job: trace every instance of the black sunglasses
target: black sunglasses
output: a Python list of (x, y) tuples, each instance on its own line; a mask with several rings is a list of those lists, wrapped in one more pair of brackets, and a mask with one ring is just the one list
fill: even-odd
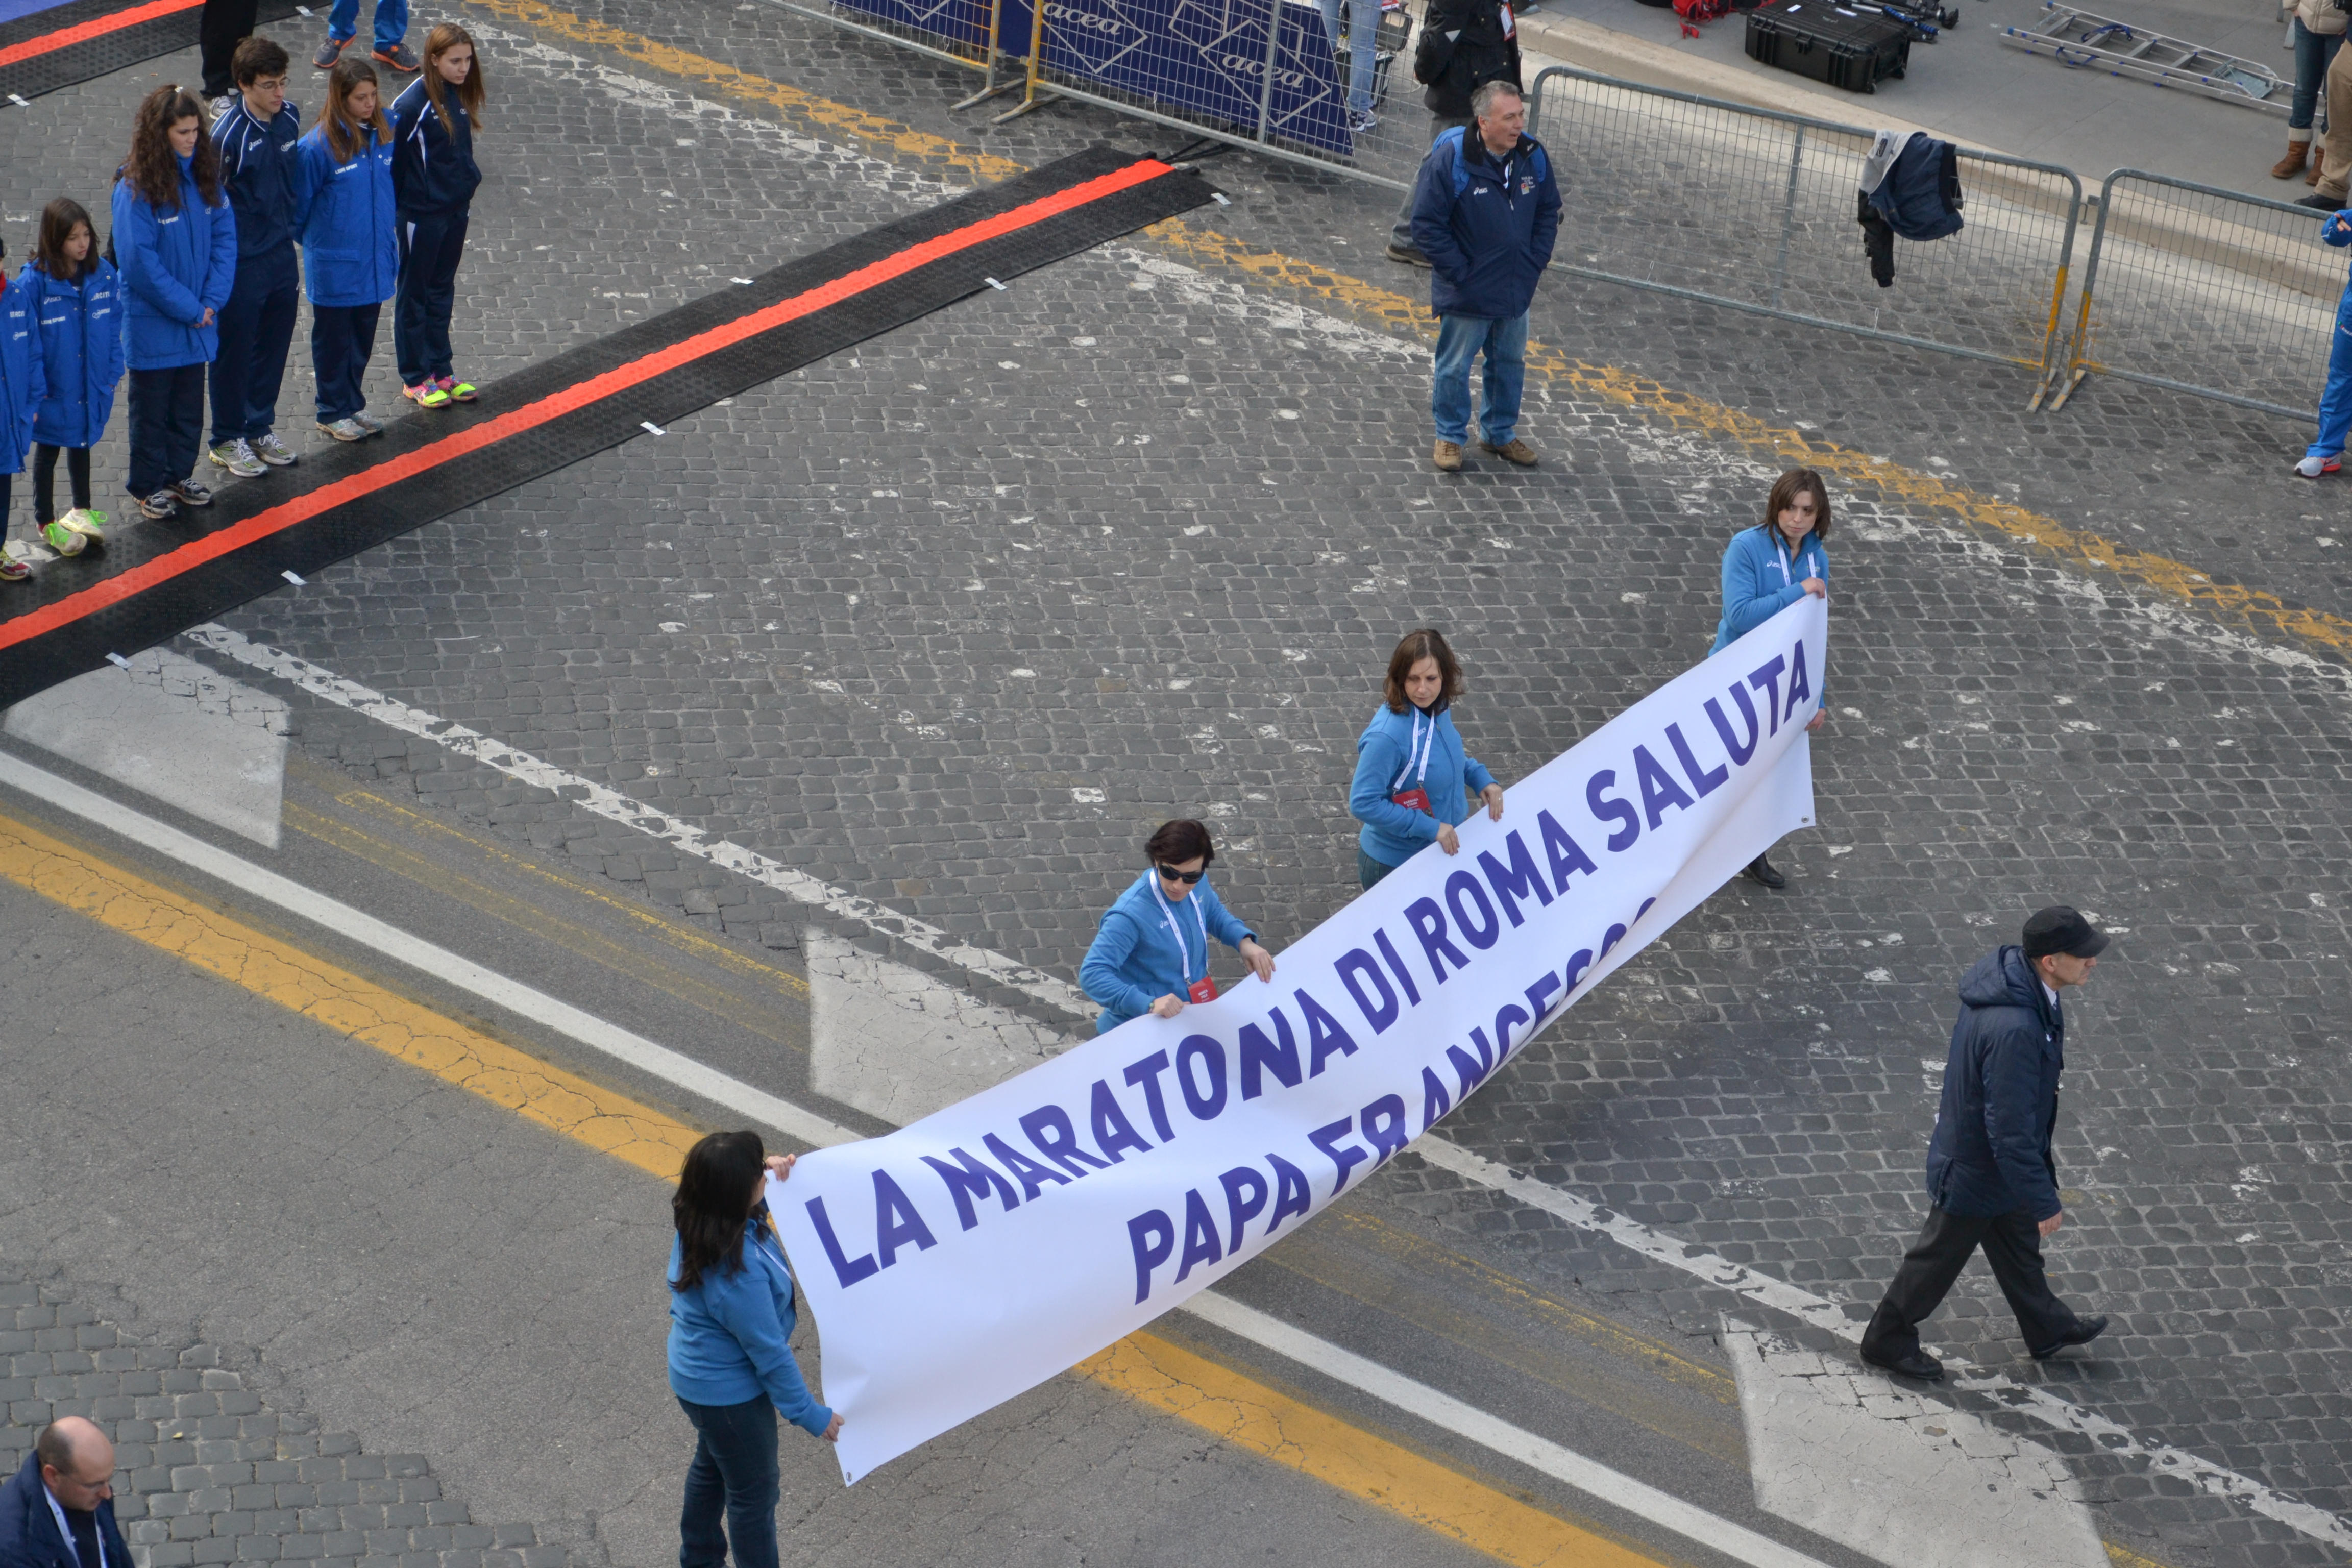
[(1171, 880), (1178, 880), (1189, 885), (1197, 884), (1202, 880), (1207, 873), (1204, 869), (1188, 872), (1180, 871), (1171, 867), (1162, 864), (1156, 868), (1162, 877)]

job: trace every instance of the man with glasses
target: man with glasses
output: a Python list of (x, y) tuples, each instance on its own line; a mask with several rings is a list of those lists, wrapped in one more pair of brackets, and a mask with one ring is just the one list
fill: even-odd
[(132, 1568), (131, 1553), (115, 1521), (111, 1480), (115, 1467), (114, 1447), (97, 1425), (79, 1416), (66, 1416), (43, 1427), (22, 1468), (0, 1490), (0, 1568)]
[(1097, 1027), (1103, 1034), (1145, 1013), (1171, 1019), (1189, 1004), (1213, 1000), (1219, 992), (1208, 973), (1208, 944), (1212, 936), (1236, 949), (1261, 982), (1272, 981), (1275, 961), (1246, 927), (1225, 910), (1204, 877), (1215, 853), (1206, 826), (1196, 820), (1181, 819), (1163, 824), (1146, 843), (1146, 854), (1152, 866), (1107, 911), (1079, 973), (1087, 994), (1105, 1006)]

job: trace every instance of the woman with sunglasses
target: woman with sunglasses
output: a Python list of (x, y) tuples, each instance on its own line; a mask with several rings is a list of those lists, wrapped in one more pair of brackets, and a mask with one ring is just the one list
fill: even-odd
[(1105, 917), (1079, 972), (1086, 993), (1104, 1006), (1097, 1029), (1103, 1034), (1146, 1012), (1172, 1019), (1188, 1003), (1212, 1001), (1219, 993), (1208, 974), (1208, 943), (1212, 935), (1235, 948), (1261, 982), (1270, 982), (1276, 970), (1273, 958), (1245, 926), (1227, 911), (1204, 879), (1214, 854), (1208, 829), (1199, 821), (1185, 819), (1164, 823), (1144, 847), (1151, 867), (1117, 900)]

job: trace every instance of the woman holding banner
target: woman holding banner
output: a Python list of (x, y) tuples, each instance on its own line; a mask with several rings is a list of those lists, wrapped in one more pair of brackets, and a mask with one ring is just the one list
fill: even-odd
[[(1823, 544), (1832, 527), (1832, 510), (1822, 479), (1811, 468), (1795, 468), (1782, 474), (1769, 491), (1762, 523), (1737, 532), (1727, 550), (1720, 568), (1724, 611), (1710, 655), (1720, 651), (1810, 594), (1826, 601), (1828, 567)], [(1786, 888), (1786, 877), (1759, 854), (1742, 873), (1768, 889)], [(1808, 731), (1818, 731), (1827, 717), (1825, 679), (1821, 708), (1808, 723)]]
[(1464, 687), (1459, 664), (1442, 634), (1432, 628), (1408, 632), (1389, 659), (1383, 702), (1359, 740), (1359, 761), (1349, 794), (1350, 813), (1364, 824), (1358, 844), (1360, 885), (1368, 889), (1433, 841), (1449, 857), (1460, 850), (1456, 827), (1471, 816), (1473, 795), (1496, 821), (1503, 814), (1504, 791), (1482, 764), (1467, 756), (1449, 709)]
[(698, 1436), (684, 1488), (681, 1568), (719, 1568), (731, 1556), (736, 1568), (775, 1568), (780, 1559), (774, 1516), (780, 1494), (777, 1415), (827, 1442), (836, 1440), (844, 1418), (813, 1398), (789, 1345), (795, 1321), (793, 1284), (764, 1200), (765, 1177), (787, 1178), (793, 1156), (766, 1157), (760, 1136), (749, 1131), (709, 1134), (688, 1149), (672, 1205), (677, 1235), (667, 1271), (672, 1324), (667, 1351), (669, 1384)]
[(1276, 970), (1272, 957), (1245, 926), (1225, 910), (1204, 877), (1215, 855), (1207, 827), (1197, 820), (1181, 819), (1162, 824), (1144, 847), (1151, 868), (1125, 891), (1107, 912), (1079, 973), (1086, 994), (1104, 1005), (1097, 1031), (1104, 1034), (1144, 1012), (1171, 1019), (1189, 1003), (1213, 1001), (1219, 993), (1208, 972), (1208, 943), (1212, 935), (1235, 948), (1261, 982), (1270, 982)]

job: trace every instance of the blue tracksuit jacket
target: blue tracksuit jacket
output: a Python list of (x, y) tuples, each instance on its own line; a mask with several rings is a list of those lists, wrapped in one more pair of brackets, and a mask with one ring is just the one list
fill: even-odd
[[(1458, 826), (1471, 815), (1467, 801), (1496, 781), (1485, 766), (1468, 756), (1447, 709), (1428, 716), (1412, 708), (1401, 714), (1381, 706), (1358, 741), (1359, 761), (1349, 792), (1349, 812), (1363, 824), (1359, 845), (1374, 860), (1387, 866), (1400, 866), (1436, 838), (1439, 823)], [(1397, 805), (1392, 796), (1415, 788), (1424, 789), (1435, 815)]]
[(225, 197), (217, 206), (205, 205), (186, 161), (183, 161), (178, 205), (160, 213), (129, 179), (119, 179), (111, 193), (112, 242), (124, 292), (125, 360), (129, 370), (141, 371), (209, 363), (217, 354), (216, 325), (198, 325), (205, 309), (217, 312), (232, 294), (238, 251), (234, 211)]
[(213, 133), (222, 163), (228, 197), (236, 217), (239, 258), (247, 258), (272, 253), (296, 240), (296, 220), (303, 203), (303, 166), (297, 151), (302, 134), (298, 111), (289, 101), (266, 123), (249, 111), (241, 93), (215, 124)]
[(1206, 879), (1193, 886), (1186, 898), (1170, 907), (1161, 901), (1156, 871), (1148, 870), (1121, 894), (1103, 918), (1097, 934), (1081, 965), (1080, 978), (1087, 995), (1105, 1005), (1097, 1027), (1102, 1033), (1146, 1012), (1162, 995), (1187, 998), (1191, 984), (1207, 975), (1207, 942), (1211, 936), (1234, 948), (1255, 934), (1224, 909)]
[(297, 218), (309, 295), (314, 305), (341, 307), (379, 304), (395, 293), (399, 260), (395, 207), (392, 176), (393, 147), (379, 138), (373, 125), (360, 128), (359, 145), (351, 160), (338, 163), (322, 126), (314, 126), (299, 142), (304, 204)]
[(1541, 274), (1551, 258), (1561, 216), (1561, 201), (1547, 152), (1525, 135), (1510, 153), (1497, 159), (1472, 127), (1447, 130), (1433, 145), (1417, 177), (1411, 227), (1415, 244), (1433, 264), (1432, 305), (1435, 315), (1507, 321), (1527, 313)]
[(22, 273), (16, 280), (0, 279), (0, 475), (22, 472), (33, 437), (35, 418), (46, 389), (37, 305), (33, 290), (25, 286)]
[[(796, 1322), (793, 1283), (763, 1203), (745, 1230), (739, 1271), (708, 1270), (694, 1289), (669, 1291), (671, 1328), (667, 1342), (668, 1380), (676, 1395), (698, 1405), (740, 1405), (766, 1394), (782, 1418), (821, 1437), (834, 1413), (812, 1396), (789, 1342)], [(666, 1279), (677, 1280), (682, 1262), (681, 1246), (674, 1240)]]
[(427, 94), (422, 74), (394, 100), (390, 113), (394, 150), (393, 169), (397, 211), (404, 217), (456, 213), (466, 209), (482, 177), (474, 157), (471, 122), (452, 95), (446, 94), (450, 124), (445, 128)]
[(94, 447), (103, 436), (125, 368), (122, 285), (115, 268), (97, 258), (79, 283), (52, 279), (37, 265), (25, 268), (16, 282), (27, 289), (37, 306), (47, 392), (34, 422), (33, 439), (54, 447), (83, 448)]

